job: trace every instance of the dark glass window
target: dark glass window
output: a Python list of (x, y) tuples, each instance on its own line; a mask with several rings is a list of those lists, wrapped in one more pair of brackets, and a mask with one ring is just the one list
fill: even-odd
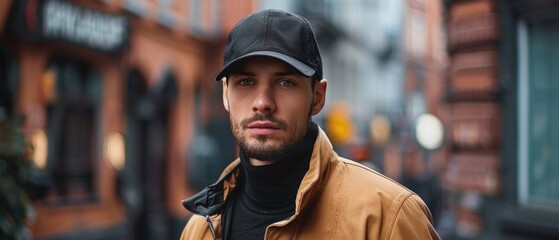
[(52, 97), (47, 103), (47, 133), (49, 141), (48, 170), (52, 180), (53, 188), (49, 196), (56, 201), (62, 200), (75, 202), (90, 201), (94, 199), (96, 190), (95, 183), (95, 175), (97, 152), (98, 115), (101, 97), (101, 77), (99, 72), (86, 63), (68, 59), (61, 58), (49, 61), (45, 72), (49, 72), (53, 82)]
[(559, 160), (559, 129), (555, 125), (559, 120), (559, 112), (557, 107), (559, 103), (559, 82), (557, 78), (559, 74), (559, 46), (556, 41), (559, 37), (559, 19), (555, 19), (521, 24), (519, 30), (520, 55), (519, 88), (519, 127), (519, 185), (519, 199), (522, 204), (541, 207), (548, 207), (559, 209)]
[(17, 85), (18, 84), (16, 75), (17, 71), (17, 66), (13, 58), (0, 46), (0, 117), (10, 115), (13, 113), (13, 108), (15, 104)]

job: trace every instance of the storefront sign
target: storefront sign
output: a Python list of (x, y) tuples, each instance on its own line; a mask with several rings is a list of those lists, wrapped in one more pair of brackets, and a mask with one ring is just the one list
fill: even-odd
[(32, 42), (69, 42), (82, 46), (86, 46), (96, 50), (111, 52), (118, 52), (123, 50), (127, 44), (129, 23), (125, 16), (105, 13), (83, 7), (69, 2), (58, 0), (27, 0), (14, 2), (13, 10), (10, 17), (10, 29), (19, 37)]

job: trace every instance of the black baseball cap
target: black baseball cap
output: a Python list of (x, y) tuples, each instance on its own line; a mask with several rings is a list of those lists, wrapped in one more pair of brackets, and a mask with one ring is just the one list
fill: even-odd
[(323, 75), (322, 66), (322, 62), (317, 42), (312, 29), (308, 21), (302, 17), (295, 14), (273, 9), (267, 9), (252, 14), (239, 21), (232, 30), (229, 35), (225, 51), (223, 67), (217, 75), (216, 80), (218, 81), (227, 76), (235, 65), (245, 59), (256, 56), (265, 56), (274, 58), (284, 62), (291, 66), (305, 76), (322, 79)]

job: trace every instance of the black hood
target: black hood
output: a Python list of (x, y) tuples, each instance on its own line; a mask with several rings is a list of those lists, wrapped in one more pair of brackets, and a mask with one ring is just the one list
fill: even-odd
[(203, 189), (203, 190), (193, 196), (182, 201), (182, 204), (185, 208), (193, 213), (204, 216), (209, 216), (217, 214), (221, 210), (224, 205), (224, 181), (230, 177), (238, 168), (241, 164), (237, 164), (237, 165), (216, 182)]

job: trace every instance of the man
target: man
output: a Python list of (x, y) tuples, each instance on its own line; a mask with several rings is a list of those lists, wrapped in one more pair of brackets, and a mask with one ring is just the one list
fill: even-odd
[(195, 213), (184, 228), (181, 239), (440, 239), (432, 226), (431, 214), (423, 202), (417, 195), (384, 176), (362, 165), (338, 156), (333, 150), (326, 134), (310, 119), (324, 107), (327, 82), (323, 77), (320, 53), (312, 30), (308, 22), (300, 16), (276, 10), (264, 10), (251, 15), (240, 21), (230, 33), (224, 57), (224, 66), (215, 79), (223, 82), (223, 104), (230, 115), (231, 130), (238, 144), (240, 157), (227, 167), (218, 181), (194, 196), (183, 201), (184, 207)]

